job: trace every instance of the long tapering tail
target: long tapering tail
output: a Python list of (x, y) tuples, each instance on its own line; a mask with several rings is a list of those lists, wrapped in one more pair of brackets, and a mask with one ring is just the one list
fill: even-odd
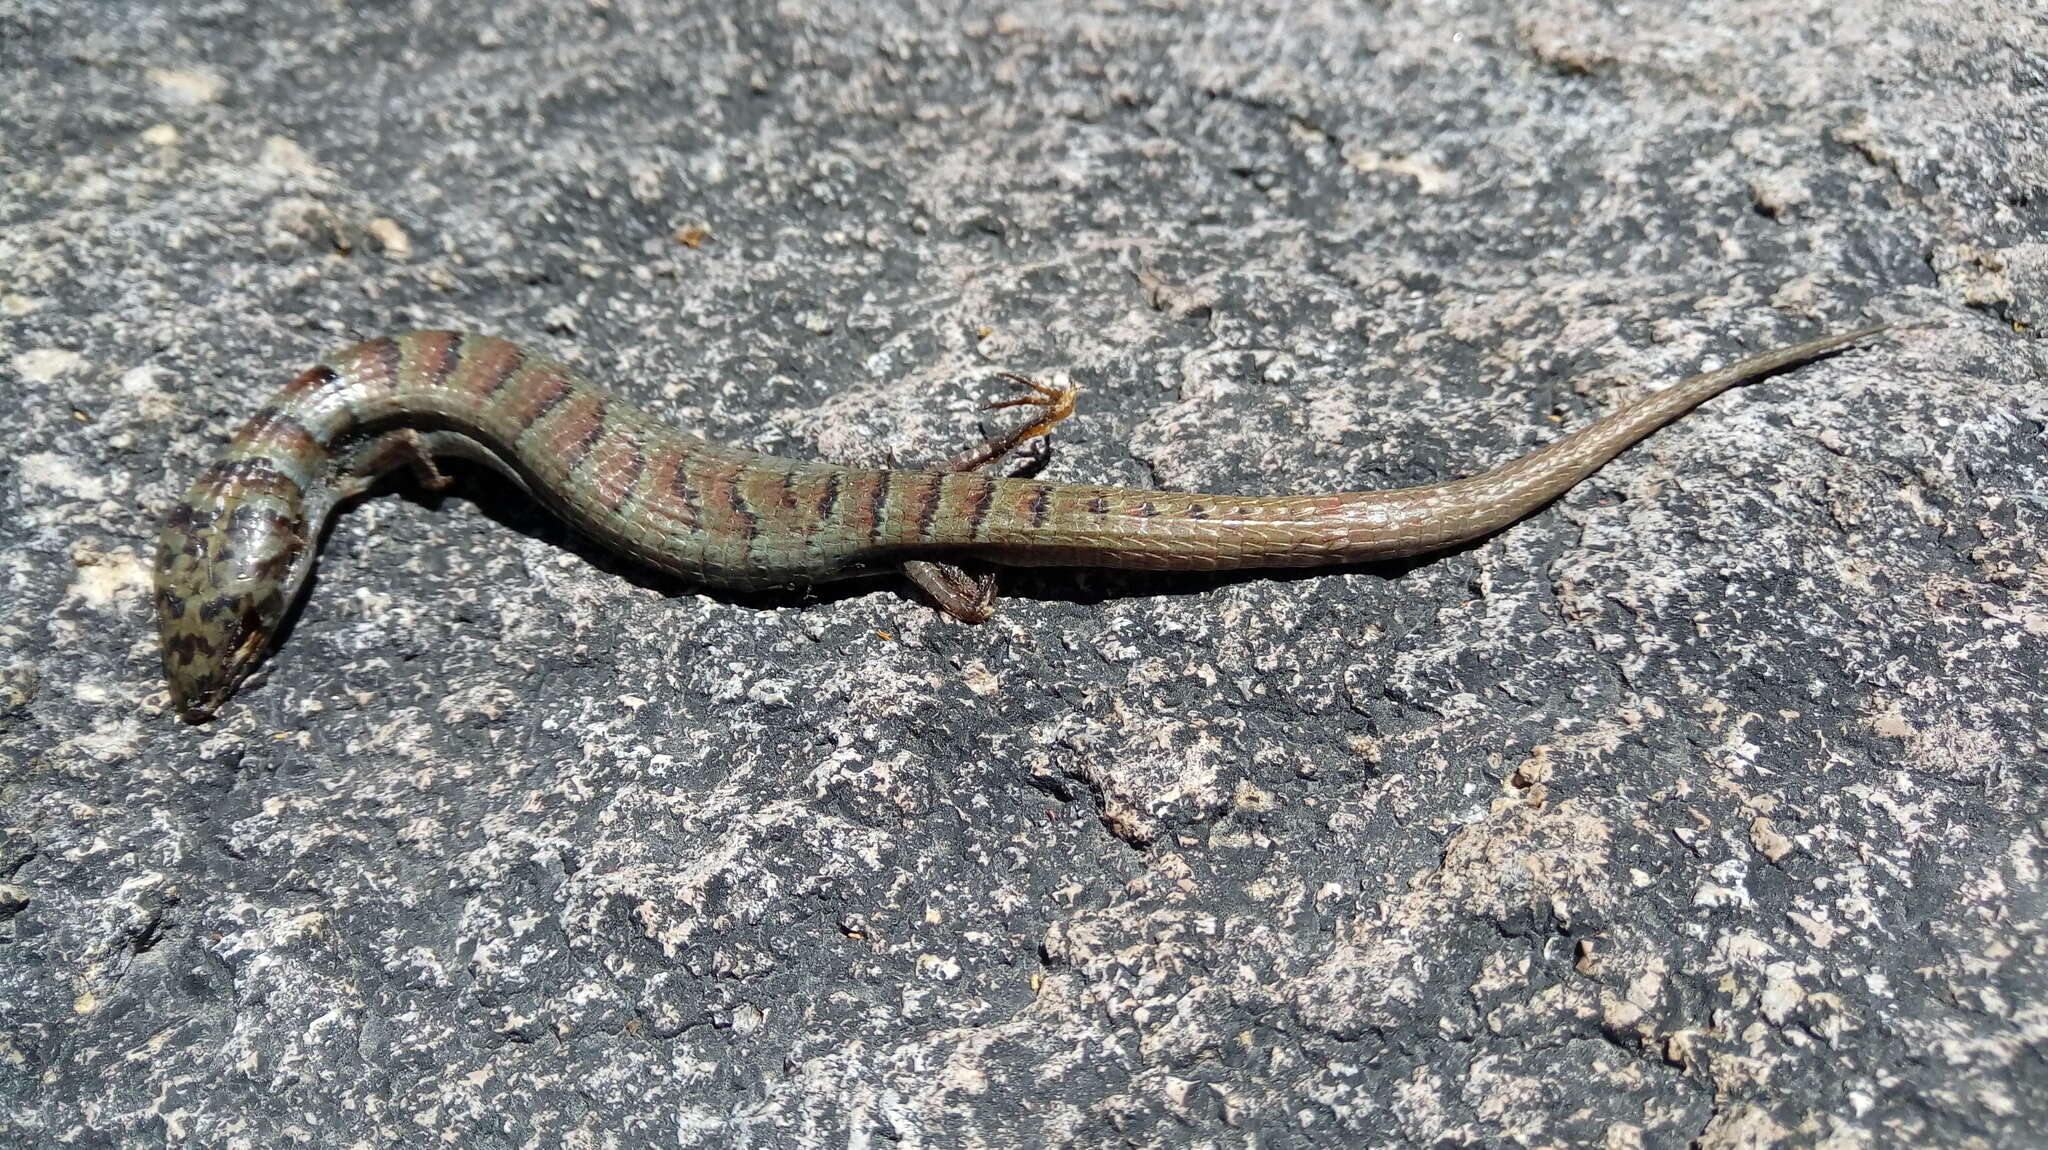
[(1411, 492), (1438, 491), (1443, 499), (1435, 543), (1418, 537), (1419, 547), (1396, 554), (1414, 554), (1483, 537), (1513, 523), (1554, 500), (1627, 449), (1716, 395), (1780, 370), (1805, 363), (1886, 330), (1890, 325), (1880, 323), (1772, 350), (1687, 379), (1634, 400), (1616, 412), (1549, 445), (1479, 475)]
[(1660, 389), (1541, 449), (1471, 478), (1405, 489), (1305, 495), (1245, 496), (1154, 491), (960, 475), (945, 477), (944, 505), (975, 508), (964, 530), (948, 530), (931, 541), (1006, 565), (1096, 566), (1161, 570), (1207, 570), (1310, 566), (1386, 559), (1430, 553), (1483, 537), (1541, 508), (1647, 435), (1727, 389), (1832, 352), (1887, 329), (1875, 324), (1767, 352)]

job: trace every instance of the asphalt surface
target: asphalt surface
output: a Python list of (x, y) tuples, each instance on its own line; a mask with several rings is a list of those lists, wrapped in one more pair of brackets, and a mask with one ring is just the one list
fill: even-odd
[[(2042, 697), (2048, 606), (2048, 21), (2037, 7), (1847, 3), (1244, 5), (663, 5), (644, 3), (14, 3), (0, 16), (0, 1140), (20, 1146), (1556, 1146), (1736, 1148), (2035, 1145), (2048, 1116)], [(1039, 472), (1053, 479), (1264, 493), (1431, 483), (1512, 457), (1666, 379), (1873, 317), (1900, 323), (1886, 339), (1717, 399), (1513, 529), (1445, 557), (1310, 576), (1187, 579), (1048, 572), (1011, 578), (995, 622), (956, 626), (888, 581), (785, 597), (707, 593), (615, 561), (478, 471), (439, 497), (398, 482), (337, 521), (306, 605), (262, 676), (204, 728), (173, 720), (158, 669), (148, 569), (161, 516), (241, 421), (323, 349), (406, 327), (463, 327), (531, 342), (674, 422), (742, 446), (842, 461), (937, 459), (977, 437), (996, 371), (1069, 372), (1087, 389)]]

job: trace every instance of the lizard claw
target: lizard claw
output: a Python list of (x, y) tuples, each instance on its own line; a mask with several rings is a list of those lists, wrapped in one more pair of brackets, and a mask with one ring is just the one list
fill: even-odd
[(982, 410), (995, 410), (1024, 406), (1043, 408), (1044, 414), (1034, 423), (1011, 438), (1012, 445), (1046, 434), (1057, 424), (1074, 413), (1079, 387), (1062, 374), (1054, 384), (1045, 384), (1016, 373), (1002, 371), (998, 377), (1021, 385), (1028, 389), (1027, 393), (1006, 399), (991, 401)]

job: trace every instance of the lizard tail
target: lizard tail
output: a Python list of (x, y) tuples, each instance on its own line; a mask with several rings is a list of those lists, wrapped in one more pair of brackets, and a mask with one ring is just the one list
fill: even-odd
[(1643, 396), (1610, 415), (1551, 444), (1481, 474), (1432, 487), (1409, 489), (1401, 495), (1432, 496), (1426, 515), (1429, 522), (1412, 521), (1399, 527), (1388, 551), (1368, 543), (1370, 557), (1397, 557), (1428, 552), (1480, 538), (1522, 519), (1566, 492), (1625, 450), (1718, 394), (1786, 368), (1803, 364), (1885, 331), (1891, 325), (1879, 323), (1773, 350), (1703, 373)]
[(1489, 535), (1542, 507), (1649, 434), (1725, 390), (1829, 353), (1886, 330), (1876, 324), (1770, 351), (1660, 389), (1543, 448), (1476, 476), (1439, 484), (1395, 490), (1284, 496), (1233, 496), (1048, 483), (968, 474), (945, 476), (938, 506), (969, 511), (938, 517), (939, 531), (921, 539), (998, 564), (1021, 566), (1093, 566), (1158, 570), (1221, 570), (1267, 567), (1305, 567), (1396, 558), (1435, 552)]

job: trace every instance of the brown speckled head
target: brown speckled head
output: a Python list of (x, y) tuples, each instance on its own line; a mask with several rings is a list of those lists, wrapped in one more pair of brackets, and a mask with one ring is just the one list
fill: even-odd
[(160, 536), (156, 575), (157, 600), (165, 673), (174, 707), (185, 722), (205, 721), (260, 662), (297, 592), (311, 556), (303, 538), (302, 494), (298, 483), (262, 457), (220, 460), (199, 478), (171, 513)]

